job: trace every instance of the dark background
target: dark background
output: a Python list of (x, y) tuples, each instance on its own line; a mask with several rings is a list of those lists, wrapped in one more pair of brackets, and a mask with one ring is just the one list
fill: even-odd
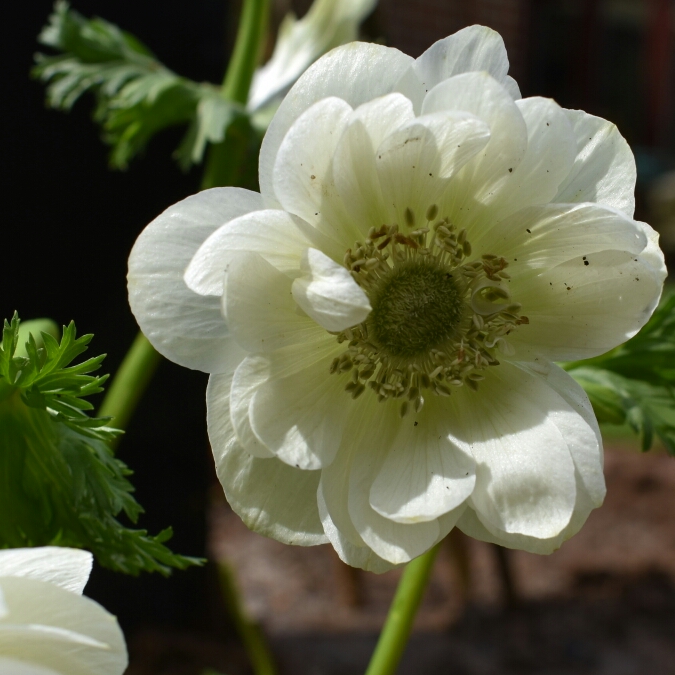
[[(107, 169), (107, 148), (99, 141), (99, 129), (91, 123), (92, 99), (85, 96), (68, 115), (44, 107), (44, 85), (29, 78), (34, 53), (40, 48), (35, 39), (51, 11), (52, 3), (46, 0), (14, 4), (13, 17), (2, 40), (4, 85), (0, 139), (4, 189), (1, 255), (4, 281), (0, 298), (0, 317), (10, 317), (15, 308), (24, 320), (48, 315), (61, 325), (75, 319), (80, 334), (95, 333), (89, 354), (108, 353), (102, 372), (114, 373), (138, 330), (126, 300), (126, 259), (135, 239), (145, 225), (170, 204), (198, 190), (200, 169), (183, 175), (170, 156), (182, 137), (182, 130), (170, 130), (151, 141), (146, 156), (134, 162), (125, 173)], [(163, 361), (120, 446), (119, 456), (133, 469), (137, 500), (148, 510), (138, 524), (153, 534), (170, 525), (174, 527), (173, 551), (202, 557), (205, 539), (204, 509), (214, 473), (206, 436), (204, 395), (207, 376)], [(227, 58), (228, 3), (221, 0), (148, 2), (80, 0), (73, 5), (81, 14), (101, 16), (140, 37), (168, 67), (196, 80), (220, 81)], [(118, 616), (127, 635), (146, 621), (189, 626), (203, 622), (209, 585), (204, 570), (192, 569), (165, 579), (155, 574), (130, 579), (96, 568), (86, 592)]]

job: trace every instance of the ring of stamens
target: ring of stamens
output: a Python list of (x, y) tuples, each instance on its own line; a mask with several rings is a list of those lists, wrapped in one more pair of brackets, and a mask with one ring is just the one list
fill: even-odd
[(439, 219), (437, 205), (427, 208), (425, 226), (416, 227), (414, 212), (409, 207), (404, 214), (408, 233), (404, 234), (396, 223), (371, 229), (365, 242), (358, 242), (344, 254), (344, 265), (370, 298), (373, 310), (366, 321), (337, 334), (338, 343), (348, 343), (343, 354), (331, 362), (330, 373), (351, 374), (345, 390), (357, 399), (369, 386), (381, 402), (392, 398), (401, 399), (400, 415), (421, 410), (426, 392), (449, 397), (453, 389), (465, 385), (476, 391), (487, 367), (499, 365), (496, 349), (508, 354), (513, 350), (506, 338), (518, 326), (529, 323), (528, 317), (520, 315), (521, 305), (512, 301), (503, 281), (511, 278), (505, 270), (509, 263), (502, 257), (486, 254), (470, 262), (472, 250), (464, 229), (458, 231), (447, 217)]

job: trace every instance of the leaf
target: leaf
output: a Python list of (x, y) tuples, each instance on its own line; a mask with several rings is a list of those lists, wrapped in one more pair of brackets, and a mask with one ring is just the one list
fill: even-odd
[(125, 464), (115, 457), (107, 442), (122, 432), (106, 426), (107, 418), (90, 417), (86, 412), (94, 407), (84, 397), (100, 392), (107, 375), (97, 376), (89, 374), (99, 368), (104, 356), (93, 357), (73, 366), (71, 362), (85, 351), (92, 335), (77, 337), (75, 323), (65, 327), (60, 341), (44, 331), (36, 338), (32, 333), (25, 336), (23, 350), (19, 338), (21, 325), (16, 312), (11, 322), (5, 321), (0, 352), (0, 513), (0, 548), (55, 544), (85, 548), (92, 551), (103, 566), (130, 574), (153, 570), (167, 575), (173, 567), (182, 569), (200, 562), (196, 559), (174, 554), (163, 544), (172, 536), (169, 528), (152, 537), (144, 530), (130, 528), (119, 522), (122, 515), (135, 524), (143, 510), (133, 497), (133, 487), (127, 477), (132, 473)]
[(147, 47), (136, 38), (113, 24), (98, 18), (89, 20), (69, 8), (68, 2), (58, 1), (48, 24), (38, 38), (40, 43), (61, 53), (51, 56), (38, 53), (32, 75), (47, 84), (47, 101), (49, 106), (68, 111), (85, 92), (94, 94), (97, 101), (93, 118), (102, 126), (104, 140), (111, 146), (110, 163), (113, 168), (125, 169), (131, 160), (143, 152), (151, 138), (167, 127), (188, 124), (189, 129), (177, 152), (180, 165), (184, 168), (201, 162), (207, 142), (223, 138), (227, 125), (235, 115), (244, 112), (242, 108), (224, 100), (215, 86), (181, 77), (161, 64)]

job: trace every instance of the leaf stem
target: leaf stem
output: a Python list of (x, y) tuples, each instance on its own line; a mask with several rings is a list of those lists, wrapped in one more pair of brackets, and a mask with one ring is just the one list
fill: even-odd
[(400, 580), (385, 623), (369, 665), (365, 675), (391, 675), (395, 673), (405, 649), (412, 627), (415, 616), (423, 597), (440, 544), (439, 543), (424, 554), (409, 563), (406, 567)]
[(137, 405), (162, 358), (140, 331), (132, 344), (107, 391), (99, 412), (99, 416), (109, 416), (113, 418), (112, 426), (119, 429), (125, 429)]

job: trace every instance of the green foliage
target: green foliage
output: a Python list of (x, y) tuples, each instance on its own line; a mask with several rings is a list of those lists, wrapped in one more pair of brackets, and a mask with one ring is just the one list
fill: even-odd
[(638, 334), (624, 344), (599, 357), (580, 362), (569, 363), (563, 365), (587, 392), (599, 422), (615, 424), (628, 424), (641, 438), (643, 452), (651, 448), (655, 437), (660, 439), (670, 454), (675, 455), (675, 293), (671, 291), (664, 299), (650, 320)]
[(22, 351), (19, 342), (20, 323), (16, 313), (11, 322), (5, 321), (0, 350), (0, 512), (0, 547), (17, 547), (53, 544), (85, 548), (93, 552), (101, 564), (114, 570), (131, 574), (154, 570), (167, 575), (172, 567), (183, 569), (199, 561), (172, 553), (164, 544), (172, 535), (169, 529), (150, 537), (145, 530), (130, 529), (116, 519), (123, 512), (134, 524), (143, 510), (132, 495), (133, 487), (127, 478), (131, 472), (112, 452), (107, 442), (122, 432), (106, 426), (107, 418), (90, 417), (86, 412), (94, 407), (85, 398), (100, 391), (107, 377), (89, 374), (99, 368), (104, 355), (71, 366), (72, 361), (86, 350), (92, 334), (77, 338), (74, 322), (64, 328), (60, 343), (50, 333), (42, 332), (38, 338), (30, 334)]
[(99, 18), (88, 20), (70, 8), (67, 2), (59, 0), (47, 25), (38, 38), (40, 43), (61, 53), (53, 56), (37, 54), (33, 75), (47, 84), (47, 103), (53, 107), (68, 111), (85, 92), (92, 92), (98, 99), (93, 118), (102, 126), (104, 140), (112, 146), (110, 161), (112, 168), (124, 169), (133, 158), (143, 151), (152, 137), (167, 127), (185, 124), (189, 125), (186, 135), (175, 153), (176, 159), (184, 169), (201, 162), (207, 142), (217, 143), (222, 140), (229, 123), (243, 114), (243, 107), (223, 99), (218, 88), (207, 83), (197, 83), (179, 76), (161, 64), (148, 48), (132, 35)]

